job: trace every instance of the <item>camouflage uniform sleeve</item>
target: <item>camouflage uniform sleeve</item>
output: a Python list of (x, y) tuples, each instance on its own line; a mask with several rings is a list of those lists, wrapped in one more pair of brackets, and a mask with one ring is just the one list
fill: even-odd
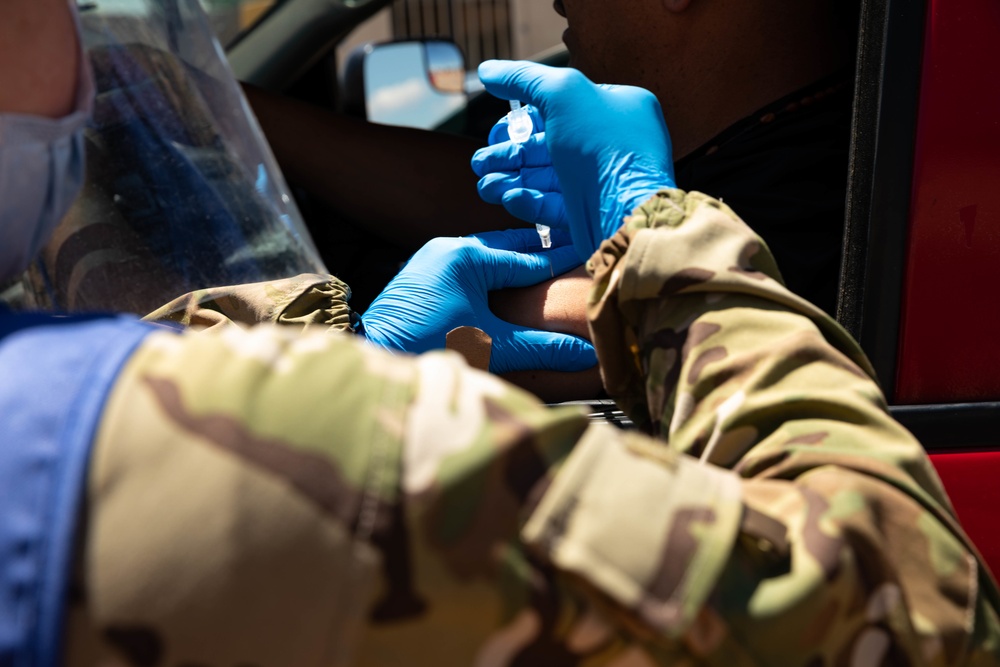
[(998, 658), (997, 593), (993, 579), (956, 522), (946, 496), (919, 443), (890, 417), (867, 362), (852, 339), (821, 311), (785, 290), (766, 246), (726, 206), (701, 194), (666, 190), (636, 211), (619, 233), (601, 247), (588, 264), (596, 282), (588, 310), (606, 386), (634, 420), (667, 444), (654, 447), (638, 440), (627, 449), (579, 446), (526, 528), (525, 540), (552, 564), (594, 585), (619, 610), (625, 608), (662, 640), (676, 640), (698, 659), (713, 664), (997, 664)]
[(469, 369), (455, 352), (436, 352), (419, 357), (393, 356), (361, 343), (355, 336), (264, 325), (248, 329), (226, 327), (201, 333), (152, 333), (123, 370), (107, 406), (92, 454), (85, 516), (69, 623), (68, 664), (276, 666), (362, 664), (467, 665), (504, 649), (508, 636), (551, 639), (559, 627), (525, 624), (520, 614), (537, 607), (555, 614), (575, 598), (549, 587), (550, 573), (535, 566), (518, 541), (521, 513), (540, 481), (552, 475), (588, 425), (577, 410), (552, 410), (493, 376)]
[(782, 288), (760, 244), (726, 208), (704, 198), (667, 192), (595, 256), (594, 332), (610, 385), (669, 442), (589, 423), (573, 409), (550, 409), (492, 376), (471, 370), (453, 352), (391, 357), (348, 336), (266, 326), (150, 336), (126, 366), (109, 401), (94, 448), (69, 621), (68, 663), (150, 665), (392, 665), (907, 664), (995, 663), (997, 627), (992, 581), (970, 550), (917, 443), (886, 416), (879, 394), (846, 336)]
[(204, 289), (185, 294), (156, 309), (143, 319), (151, 321), (172, 321), (184, 326), (205, 329), (232, 325), (249, 326), (264, 323), (290, 324), (305, 327), (315, 326), (340, 331), (352, 331), (358, 315), (347, 305), (352, 293), (347, 284), (333, 276), (316, 274), (302, 274), (288, 279)]

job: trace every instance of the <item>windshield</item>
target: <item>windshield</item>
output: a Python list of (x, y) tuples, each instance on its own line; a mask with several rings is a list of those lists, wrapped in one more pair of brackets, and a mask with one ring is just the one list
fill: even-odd
[(251, 30), (270, 10), (279, 5), (283, 4), (288, 0), (201, 0), (202, 5), (206, 12), (220, 42), (227, 47), (236, 42), (245, 33)]
[[(206, 13), (210, 24), (221, 43), (227, 47), (245, 32), (249, 30), (274, 7), (283, 4), (287, 0), (200, 0), (200, 4)], [(93, 8), (105, 15), (131, 15), (136, 16), (145, 15), (147, 8), (144, 2), (133, 0), (97, 0), (92, 2), (80, 3), (81, 7)]]

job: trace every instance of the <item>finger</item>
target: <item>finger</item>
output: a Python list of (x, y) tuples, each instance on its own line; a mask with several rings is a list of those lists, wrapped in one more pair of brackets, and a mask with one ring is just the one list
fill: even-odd
[(550, 164), (540, 167), (526, 166), (519, 171), (522, 187), (543, 192), (557, 193), (561, 193), (561, 187), (556, 173)]
[(471, 161), (472, 169), (478, 176), (483, 177), (492, 172), (507, 171), (517, 171), (523, 168), (549, 167), (552, 163), (545, 140), (545, 133), (532, 135), (526, 142), (516, 144), (508, 141), (479, 149), (474, 154)]
[(572, 237), (568, 228), (553, 227), (550, 233), (552, 245), (555, 248), (572, 245)]
[[(567, 230), (557, 229), (552, 229), (550, 233), (551, 247), (543, 248), (540, 237), (536, 229), (524, 227), (502, 231), (484, 232), (473, 235), (468, 238), (475, 238), (485, 247), (498, 250), (504, 250), (521, 253), (533, 253), (550, 252), (555, 249), (572, 246), (572, 238)], [(561, 261), (556, 265), (551, 267), (554, 273), (556, 269), (564, 269)], [(571, 266), (564, 271), (570, 270), (576, 266)]]
[(493, 338), (492, 349), (489, 370), (495, 373), (502, 373), (523, 370), (544, 370), (574, 372), (590, 369), (597, 364), (597, 358), (592, 344), (581, 338), (564, 334), (515, 327)]
[[(581, 262), (572, 245), (529, 254), (488, 248), (485, 252), (491, 261), (484, 261), (486, 288), (491, 290), (534, 285), (548, 280), (580, 265)], [(535, 230), (525, 230), (531, 232)]]
[(486, 174), (477, 184), (477, 190), (481, 199), (490, 204), (501, 204), (504, 196), (509, 190), (521, 188), (521, 179), (519, 171), (510, 172), (506, 171), (494, 172)]
[(506, 210), (516, 218), (536, 224), (543, 224), (553, 228), (568, 229), (568, 220), (566, 216), (564, 199), (561, 193), (541, 192), (536, 190), (521, 188), (513, 188), (504, 193), (501, 198), (501, 202)]
[(515, 172), (505, 171), (488, 173), (477, 183), (477, 189), (481, 198), (488, 203), (495, 204), (501, 204), (508, 191), (526, 189), (536, 191), (542, 194), (546, 193), (559, 194), (558, 201), (562, 201), (558, 179), (551, 168), (526, 168)]
[(546, 117), (547, 100), (545, 78), (552, 75), (557, 69), (536, 63), (523, 61), (487, 60), (480, 64), (478, 71), (480, 79), (488, 92), (499, 98), (508, 100), (516, 99), (539, 108), (542, 116)]
[(504, 116), (492, 127), (488, 137), (488, 145), (492, 146), (501, 143), (505, 142), (510, 140), (508, 129), (509, 122), (507, 116)]
[(519, 253), (532, 253), (542, 250), (537, 231), (533, 228), (516, 228), (507, 230), (477, 233), (468, 237), (476, 239), (484, 246), (491, 249)]

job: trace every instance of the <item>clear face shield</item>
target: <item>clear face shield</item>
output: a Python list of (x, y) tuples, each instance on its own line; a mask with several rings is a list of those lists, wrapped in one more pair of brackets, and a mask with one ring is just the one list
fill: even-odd
[(92, 119), (86, 131), (87, 178), (80, 196), (25, 277), (26, 301), (35, 307), (72, 311), (104, 310), (144, 314), (186, 292), (209, 287), (279, 279), (306, 272), (326, 272), (271, 153), (235, 79), (198, 0), (101, 0), (81, 6), (83, 42), (94, 73), (96, 96)]

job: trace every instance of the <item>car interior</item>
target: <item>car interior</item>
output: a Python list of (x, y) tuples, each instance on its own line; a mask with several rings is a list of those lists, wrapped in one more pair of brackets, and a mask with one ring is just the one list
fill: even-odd
[[(837, 320), (860, 342), (874, 364), (894, 416), (922, 440), (950, 492), (965, 527), (995, 568), (1000, 566), (1000, 542), (990, 519), (998, 501), (992, 481), (1000, 470), (1000, 450), (996, 435), (1000, 422), (1000, 308), (983, 306), (973, 287), (1000, 281), (1000, 243), (985, 243), (992, 233), (982, 214), (996, 199), (996, 159), (984, 163), (982, 147), (1000, 141), (995, 119), (1000, 113), (1000, 95), (990, 73), (998, 71), (997, 21), (976, 19), (996, 15), (988, 0), (962, 0), (943, 4), (932, 0), (865, 0), (862, 5), (855, 87), (854, 116)], [(238, 78), (355, 115), (362, 109), (337, 58), (336, 44), (387, 2), (326, 3), (315, 0), (287, 0), (272, 7), (263, 22), (234, 42), (228, 53)], [(502, 102), (473, 94), (465, 107), (440, 129), (480, 137), (505, 110)], [(622, 421), (613, 405), (587, 401), (594, 417)], [(556, 65), (566, 52), (557, 48), (543, 57)], [(954, 211), (939, 207), (940, 198), (951, 198)], [(938, 188), (943, 181), (951, 186), (947, 195)], [(953, 324), (974, 320), (971, 329)], [(939, 161), (929, 160), (936, 147)], [(965, 141), (953, 140), (957, 130)]]

